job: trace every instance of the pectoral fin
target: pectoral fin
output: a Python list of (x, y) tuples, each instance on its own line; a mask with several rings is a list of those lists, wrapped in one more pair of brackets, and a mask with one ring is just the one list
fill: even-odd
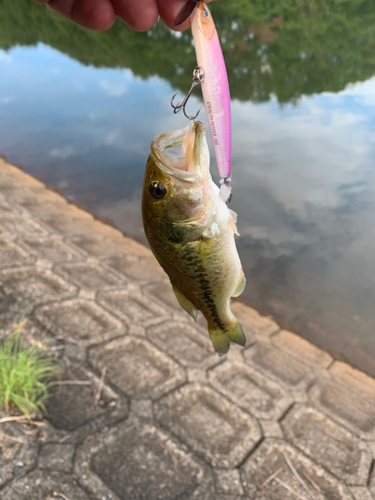
[(241, 295), (245, 288), (246, 282), (246, 278), (243, 272), (242, 273), (239, 279), (232, 297), (237, 297), (240, 295)]
[(237, 213), (230, 209), (228, 209), (230, 213), (230, 225), (237, 236), (239, 236), (239, 234), (237, 228), (237, 220), (238, 218)]
[(186, 298), (184, 294), (173, 285), (172, 284), (173, 291), (180, 305), (194, 320), (196, 323), (197, 317), (197, 309), (192, 303), (189, 299)]

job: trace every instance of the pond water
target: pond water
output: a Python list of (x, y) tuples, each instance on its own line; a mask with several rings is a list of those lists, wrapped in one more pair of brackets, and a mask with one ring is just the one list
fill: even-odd
[[(277, 2), (269, 8), (262, 2), (231, 1), (215, 3), (211, 8), (221, 37), (231, 85), (233, 120), (233, 199), (231, 206), (239, 215), (237, 243), (248, 283), (242, 299), (287, 327), (375, 375), (375, 37), (375, 11), (372, 0), (342, 3), (332, 0), (307, 1), (303, 10), (296, 0)], [(119, 21), (107, 33), (86, 32), (41, 5), (26, 1), (0, 0), (0, 153), (62, 191), (70, 199), (84, 204), (93, 213), (112, 220), (117, 227), (145, 242), (140, 213), (141, 184), (151, 141), (156, 134), (187, 125), (183, 116), (173, 114), (168, 102), (175, 91), (184, 92), (189, 87), (195, 59), (190, 32), (175, 35), (160, 23), (148, 33), (134, 33)], [(199, 90), (189, 102), (189, 110), (194, 113), (201, 105)], [(217, 181), (216, 166), (212, 159), (212, 170)]]

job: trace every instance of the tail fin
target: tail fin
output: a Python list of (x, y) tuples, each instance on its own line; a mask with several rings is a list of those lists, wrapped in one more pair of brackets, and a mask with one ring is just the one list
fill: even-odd
[(232, 325), (228, 327), (223, 330), (217, 328), (211, 329), (209, 327), (209, 334), (213, 345), (217, 353), (220, 357), (227, 353), (230, 346), (230, 341), (238, 344), (241, 346), (245, 346), (246, 342), (246, 339), (244, 334), (242, 328), (239, 323), (235, 321)]

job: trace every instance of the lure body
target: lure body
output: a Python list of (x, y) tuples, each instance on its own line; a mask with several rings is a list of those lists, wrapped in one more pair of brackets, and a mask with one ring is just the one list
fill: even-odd
[(217, 165), (221, 178), (226, 179), (230, 177), (231, 169), (231, 117), (230, 96), (228, 80), (225, 63), (222, 52), (220, 43), (213, 19), (209, 11), (205, 2), (199, 1), (193, 13), (191, 24), (195, 47), (198, 66), (203, 69), (204, 77), (201, 84), (203, 97), (215, 154)]

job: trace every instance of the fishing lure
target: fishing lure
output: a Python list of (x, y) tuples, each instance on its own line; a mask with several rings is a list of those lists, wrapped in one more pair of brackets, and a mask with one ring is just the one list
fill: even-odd
[(215, 154), (217, 165), (221, 179), (222, 188), (226, 188), (226, 193), (224, 197), (230, 197), (231, 151), (231, 118), (230, 95), (227, 73), (219, 39), (212, 16), (205, 2), (198, 1), (191, 17), (191, 24), (195, 47), (198, 67), (194, 70), (192, 84), (190, 89), (182, 103), (172, 104), (176, 94), (172, 97), (171, 104), (177, 114), (182, 108), (186, 117), (194, 119), (198, 116), (188, 117), (185, 110), (186, 104), (195, 86), (201, 84), (202, 92)]

